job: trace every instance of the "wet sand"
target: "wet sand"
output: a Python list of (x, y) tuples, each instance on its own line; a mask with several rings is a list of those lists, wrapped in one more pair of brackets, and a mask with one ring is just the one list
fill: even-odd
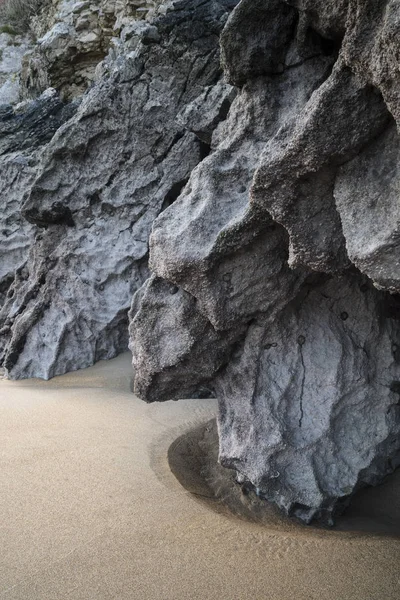
[[(229, 486), (214, 468), (206, 444), (202, 446), (209, 464), (208, 479), (201, 482), (199, 467), (205, 464), (192, 433), (216, 415), (215, 400), (193, 400), (147, 405), (131, 394), (130, 356), (125, 355), (115, 360), (49, 381), (0, 382), (0, 598), (7, 600), (248, 600), (398, 600), (400, 596), (400, 542), (397, 531), (400, 497), (400, 478), (396, 475), (381, 488), (362, 492), (337, 530), (331, 531), (305, 527), (282, 518), (272, 508), (261, 521), (236, 512)], [(171, 471), (168, 456), (174, 471), (180, 476), (181, 484)], [(251, 497), (244, 502), (244, 507), (255, 502)]]

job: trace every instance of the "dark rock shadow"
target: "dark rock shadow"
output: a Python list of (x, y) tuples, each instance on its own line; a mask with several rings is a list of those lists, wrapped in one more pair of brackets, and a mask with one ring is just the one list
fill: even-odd
[(380, 486), (364, 488), (354, 495), (344, 513), (336, 518), (336, 525), (332, 528), (326, 529), (314, 524), (307, 526), (282, 514), (276, 506), (259, 498), (253, 491), (245, 489), (236, 482), (235, 472), (218, 464), (218, 434), (215, 420), (211, 420), (180, 436), (168, 448), (168, 458), (170, 469), (183, 487), (196, 497), (200, 502), (205, 503), (212, 509), (239, 518), (261, 524), (270, 528), (285, 531), (301, 532), (318, 535), (364, 535), (400, 537), (400, 468)]

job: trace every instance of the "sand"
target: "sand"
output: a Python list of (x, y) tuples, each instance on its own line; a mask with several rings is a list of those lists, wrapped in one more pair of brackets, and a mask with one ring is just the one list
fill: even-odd
[[(197, 461), (175, 440), (198, 428), (216, 414), (215, 400), (193, 400), (147, 405), (131, 394), (130, 356), (126, 356), (47, 382), (35, 381), (13, 382), (0, 380), (0, 598), (7, 600), (215, 600), (398, 600), (400, 596), (400, 541), (396, 527), (400, 497), (400, 478), (396, 476), (383, 487), (361, 497), (346, 522), (333, 532), (305, 527), (279, 518), (273, 510), (263, 523), (236, 516), (218, 500), (189, 487), (191, 465)], [(169, 468), (168, 453), (174, 470), (181, 468), (181, 484)]]

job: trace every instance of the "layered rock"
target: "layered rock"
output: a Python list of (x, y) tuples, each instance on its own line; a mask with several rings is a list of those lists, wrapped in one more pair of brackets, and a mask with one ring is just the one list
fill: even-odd
[(39, 172), (22, 212), (27, 221), (41, 228), (30, 251), (27, 278), (17, 278), (0, 316), (3, 323), (3, 364), (9, 378), (36, 377), (46, 378), (90, 365), (97, 360), (109, 358), (128, 348), (127, 312), (133, 295), (147, 277), (148, 238), (154, 218), (176, 199), (194, 167), (208, 154), (212, 132), (226, 115), (232, 98), (232, 87), (222, 82), (219, 55), (219, 34), (235, 1), (204, 2), (184, 0), (150, 23), (133, 25), (125, 42), (125, 51), (109, 68), (110, 74), (85, 96), (76, 115), (57, 132), (46, 149)]
[(136, 296), (131, 309), (131, 347), (134, 358), (136, 391), (147, 401), (182, 398), (206, 386), (219, 397), (220, 461), (236, 469), (240, 480), (252, 484), (259, 494), (306, 521), (318, 517), (330, 523), (335, 512), (360, 485), (375, 484), (396, 467), (400, 458), (399, 357), (399, 302), (386, 291), (398, 292), (399, 254), (396, 213), (398, 136), (395, 123), (398, 116), (397, 27), (400, 13), (395, 1), (345, 0), (338, 2), (264, 0), (242, 0), (233, 12), (222, 34), (222, 59), (228, 81), (241, 88), (224, 124), (213, 134), (212, 153), (197, 166), (176, 202), (156, 219), (150, 240), (150, 266), (153, 276)]
[(30, 97), (52, 87), (58, 90), (64, 99), (70, 99), (81, 95), (96, 80), (96, 68), (105, 57), (121, 32), (123, 26), (135, 20), (153, 16), (160, 1), (156, 0), (97, 0), (93, 2), (70, 0), (54, 0), (50, 6), (46, 5), (41, 14), (33, 19), (32, 29), (38, 39), (31, 51), (25, 55), (21, 78), (25, 96)]

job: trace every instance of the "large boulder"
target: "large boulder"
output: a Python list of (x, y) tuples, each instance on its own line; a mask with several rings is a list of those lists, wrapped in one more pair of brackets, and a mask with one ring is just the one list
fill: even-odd
[(257, 2), (242, 0), (230, 16), (221, 38), (223, 63), (229, 82), (241, 87), (226, 120), (213, 135), (211, 154), (196, 167), (176, 202), (156, 219), (150, 239), (150, 279), (135, 297), (131, 311), (130, 337), (135, 369), (135, 390), (147, 401), (177, 399), (207, 387), (219, 400), (220, 461), (237, 471), (239, 480), (253, 486), (258, 494), (308, 522), (316, 517), (331, 523), (334, 515), (361, 485), (378, 483), (400, 463), (399, 355), (400, 330), (398, 298), (400, 270), (397, 213), (399, 85), (397, 63), (400, 47), (396, 34), (400, 17), (400, 9), (396, 1), (349, 0), (320, 2), (271, 0)]

